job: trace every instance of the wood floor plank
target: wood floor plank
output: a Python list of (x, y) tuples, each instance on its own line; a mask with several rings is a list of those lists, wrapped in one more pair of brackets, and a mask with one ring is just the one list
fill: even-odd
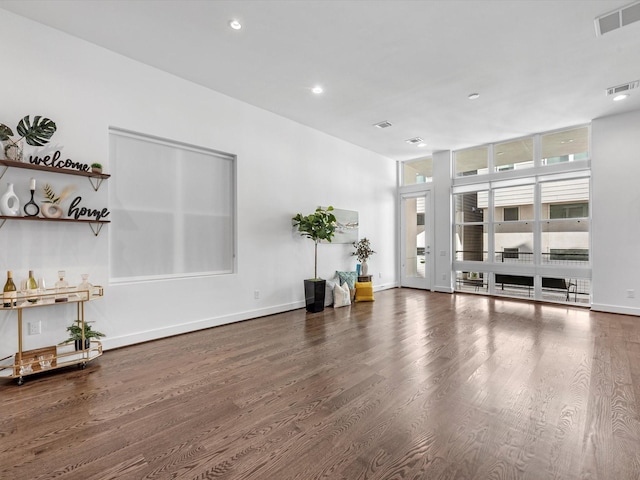
[(298, 310), (109, 351), (82, 370), (66, 369), (27, 379), (23, 387), (0, 379), (0, 480), (199, 479), (276, 480), (636, 480), (640, 479), (640, 320), (636, 317), (591, 312), (587, 309), (466, 294), (441, 294), (409, 289), (395, 289), (376, 293), (376, 301), (312, 314)]

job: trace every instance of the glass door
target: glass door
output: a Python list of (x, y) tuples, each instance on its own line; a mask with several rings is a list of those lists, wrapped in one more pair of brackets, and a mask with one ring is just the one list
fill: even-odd
[(431, 223), (431, 196), (430, 191), (401, 195), (401, 286), (405, 287), (425, 289), (432, 289), (432, 260), (431, 248), (433, 241), (433, 235)]

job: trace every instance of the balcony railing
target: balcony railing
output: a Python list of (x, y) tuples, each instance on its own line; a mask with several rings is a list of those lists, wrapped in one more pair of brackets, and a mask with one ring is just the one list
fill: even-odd
[[(551, 252), (545, 252), (541, 253), (541, 263), (551, 265), (589, 265), (589, 251), (586, 249), (551, 249)], [(501, 263), (533, 264), (534, 258), (533, 252), (520, 251), (517, 249), (505, 249), (501, 251), (494, 252), (494, 261)], [(488, 261), (488, 251), (464, 250), (455, 250), (455, 261)]]
[[(588, 305), (590, 297), (590, 279), (574, 278), (542, 277), (540, 299), (551, 302), (574, 303), (584, 305)], [(532, 299), (534, 295), (534, 275), (509, 275), (493, 273), (495, 295)], [(456, 272), (456, 291), (462, 292), (486, 294), (489, 292), (489, 279), (492, 274), (488, 272)]]

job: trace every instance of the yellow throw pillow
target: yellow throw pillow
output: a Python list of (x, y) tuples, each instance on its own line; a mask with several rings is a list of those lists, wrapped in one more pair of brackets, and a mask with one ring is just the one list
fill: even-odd
[(373, 287), (372, 282), (355, 282), (355, 289), (356, 290), (355, 297), (355, 302), (359, 302), (374, 301)]

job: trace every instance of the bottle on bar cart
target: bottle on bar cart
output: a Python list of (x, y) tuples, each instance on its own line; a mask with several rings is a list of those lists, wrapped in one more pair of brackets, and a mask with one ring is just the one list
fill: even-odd
[(33, 271), (31, 269), (29, 272), (29, 276), (26, 283), (28, 299), (28, 301), (33, 304), (38, 302), (38, 285), (33, 275)]
[(7, 271), (7, 280), (4, 286), (3, 295), (3, 307), (8, 308), (16, 305), (17, 293), (15, 284), (13, 281), (12, 271)]
[(68, 283), (65, 279), (65, 271), (59, 271), (58, 274), (59, 279), (55, 284), (55, 289), (56, 293), (55, 300), (56, 303), (64, 302), (68, 302)]

